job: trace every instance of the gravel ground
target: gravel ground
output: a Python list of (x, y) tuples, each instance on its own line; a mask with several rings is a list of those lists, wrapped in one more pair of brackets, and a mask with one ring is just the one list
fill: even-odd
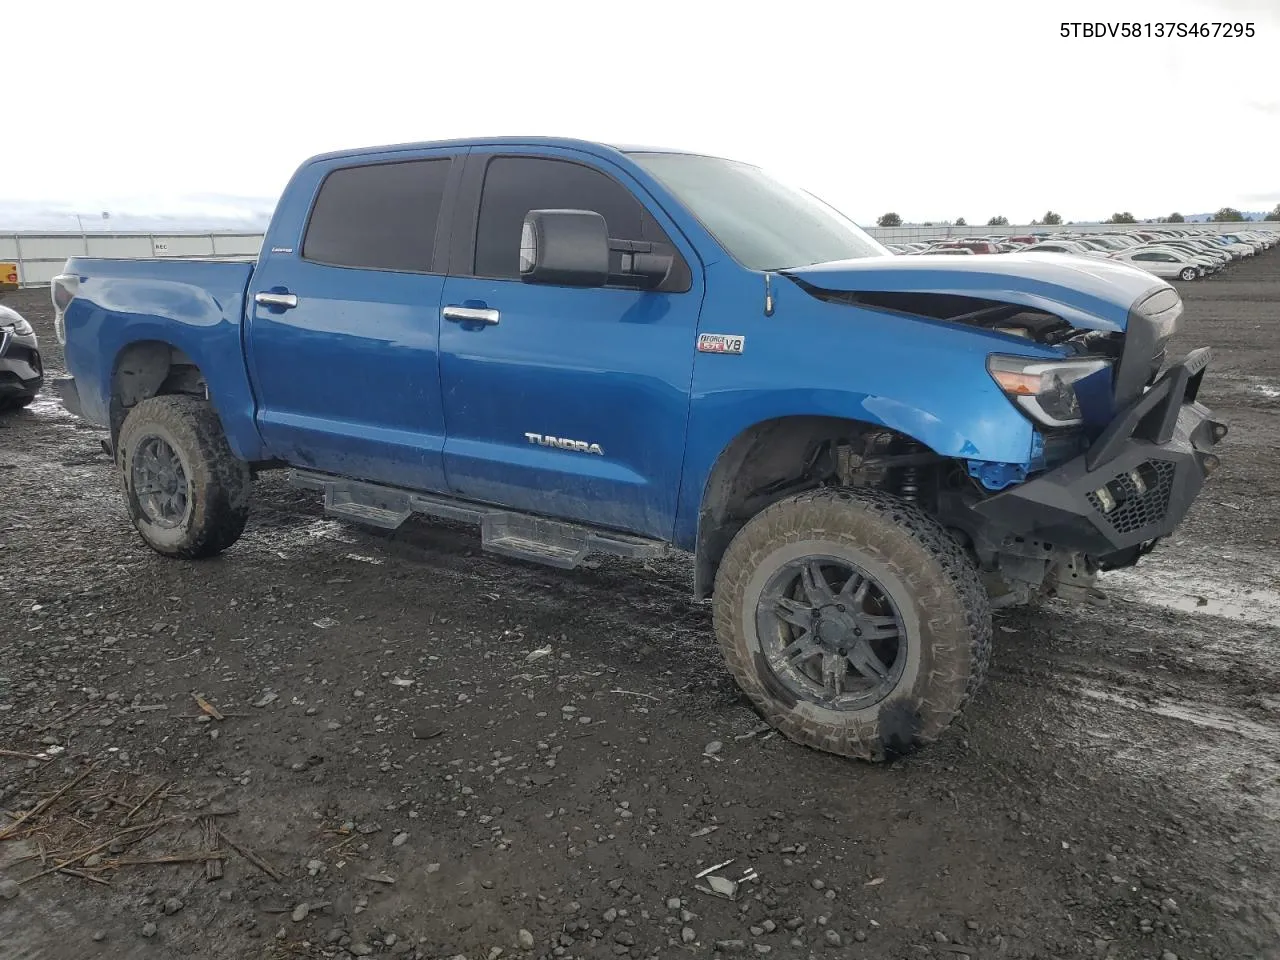
[[(1001, 614), (992, 676), (963, 721), (933, 749), (877, 767), (804, 750), (762, 730), (717, 658), (707, 606), (692, 602), (688, 564), (605, 562), (568, 574), (481, 554), (473, 531), (422, 520), (388, 536), (325, 519), (316, 498), (265, 474), (247, 535), (218, 560), (190, 564), (161, 559), (142, 545), (127, 521), (98, 430), (75, 420), (50, 396), (0, 422), (0, 831), (0, 948), (4, 960), (398, 956), (433, 958), (745, 956), (887, 958), (1280, 958), (1280, 667), (1273, 652), (1280, 625), (1280, 338), (1280, 251), (1214, 279), (1189, 285), (1185, 347), (1209, 343), (1217, 351), (1202, 396), (1231, 426), (1220, 469), (1181, 530), (1136, 571), (1107, 578), (1111, 604)], [(45, 291), (25, 291), (5, 299), (38, 326), (51, 372), (62, 366)], [(700, 891), (694, 874), (732, 858), (715, 876), (740, 882), (731, 901)], [(26, 825), (16, 815), (67, 789)]]

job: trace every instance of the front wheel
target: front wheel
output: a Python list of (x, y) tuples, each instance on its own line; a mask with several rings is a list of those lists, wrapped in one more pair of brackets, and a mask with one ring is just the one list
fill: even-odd
[(723, 653), (735, 679), (765, 719), (791, 739), (828, 752), (876, 761), (911, 751), (936, 739), (960, 712), (985, 677), (991, 647), (991, 616), (987, 593), (978, 570), (944, 527), (917, 507), (882, 491), (841, 489), (805, 493), (772, 504), (747, 523), (728, 546), (717, 575), (714, 602), (715, 629)]
[(213, 557), (234, 543), (245, 529), (249, 510), (251, 482), (248, 466), (234, 456), (229, 447), (220, 420), (208, 401), (185, 395), (165, 395), (144, 400), (131, 409), (120, 430), (116, 450), (129, 516), (145, 542), (162, 555), (186, 559)]
[(1198, 274), (1196, 269), (1192, 267), (1187, 267), (1182, 269), (1180, 276), (1182, 280), (1187, 281), (1195, 280), (1197, 278)]

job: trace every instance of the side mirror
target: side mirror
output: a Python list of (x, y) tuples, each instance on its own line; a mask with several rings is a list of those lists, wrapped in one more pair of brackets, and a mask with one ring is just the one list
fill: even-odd
[(582, 210), (545, 210), (530, 210), (523, 223), (520, 246), (520, 275), (523, 282), (588, 287), (602, 287), (609, 281), (610, 248), (605, 218), (598, 213)]

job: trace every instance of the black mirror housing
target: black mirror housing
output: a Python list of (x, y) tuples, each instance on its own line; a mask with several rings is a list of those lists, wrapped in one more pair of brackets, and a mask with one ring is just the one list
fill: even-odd
[(544, 209), (530, 211), (525, 218), (522, 229), (520, 252), (520, 275), (523, 282), (599, 288), (608, 284), (610, 248), (606, 221), (600, 214), (586, 210)]

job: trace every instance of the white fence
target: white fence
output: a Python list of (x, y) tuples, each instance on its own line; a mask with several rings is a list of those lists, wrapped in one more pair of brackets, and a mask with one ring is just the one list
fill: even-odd
[[(135, 232), (103, 233), (51, 233), (18, 232), (0, 234), (0, 262), (17, 262), (20, 286), (45, 285), (60, 272), (65, 261), (74, 256), (113, 258), (163, 258), (182, 257), (229, 258), (257, 256), (263, 240), (262, 234), (206, 232), (141, 233)], [(1052, 227), (1017, 225), (999, 227), (982, 225), (957, 226), (944, 224), (924, 225), (907, 224), (900, 227), (869, 227), (869, 232), (882, 242), (897, 243), (945, 237), (1000, 236), (1024, 235), (1036, 231), (1059, 232), (1095, 232), (1132, 230), (1161, 225), (1070, 224)], [(1240, 229), (1280, 230), (1280, 222), (1250, 222), (1246, 223), (1197, 223), (1184, 226), (1219, 232), (1233, 232)]]
[(109, 258), (155, 258), (190, 257), (217, 258), (252, 257), (258, 254), (263, 238), (259, 233), (144, 233), (130, 232), (108, 233), (50, 233), (18, 232), (0, 234), (0, 262), (17, 262), (20, 286), (35, 286), (48, 284), (69, 257), (82, 256)]

